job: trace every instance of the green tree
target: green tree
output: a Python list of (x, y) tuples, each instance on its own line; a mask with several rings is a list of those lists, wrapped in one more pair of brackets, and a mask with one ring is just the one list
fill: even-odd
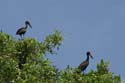
[(55, 52), (57, 52), (63, 40), (63, 37), (62, 37), (60, 32), (59, 31), (55, 31), (54, 33), (47, 36), (46, 36), (44, 41), (38, 41), (33, 38), (27, 38), (20, 40), (18, 40), (14, 38), (6, 33), (2, 32), (0, 32), (0, 83), (120, 83), (121, 81), (119, 74), (118, 77), (108, 70), (109, 63), (105, 62), (102, 59), (98, 65), (97, 63), (97, 70), (94, 71), (92, 70), (87, 73), (78, 73), (79, 69), (77, 68), (73, 68), (68, 65), (66, 69), (62, 70), (59, 70), (56, 66), (52, 65), (51, 61), (49, 61), (46, 57), (46, 56), (48, 53), (52, 55), (54, 54), (58, 54)]

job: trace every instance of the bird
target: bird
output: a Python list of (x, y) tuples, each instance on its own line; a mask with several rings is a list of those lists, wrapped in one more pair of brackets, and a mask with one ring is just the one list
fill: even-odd
[(89, 58), (90, 56), (93, 60), (93, 57), (91, 53), (92, 52), (87, 51), (89, 52), (86, 52), (87, 57), (86, 60), (81, 63), (78, 67), (78, 69), (79, 69), (84, 72), (85, 71), (89, 64)]
[(25, 26), (18, 29), (16, 33), (16, 35), (20, 35), (21, 38), (24, 37), (25, 34), (28, 27), (28, 25), (31, 29), (32, 27), (29, 21), (25, 21)]

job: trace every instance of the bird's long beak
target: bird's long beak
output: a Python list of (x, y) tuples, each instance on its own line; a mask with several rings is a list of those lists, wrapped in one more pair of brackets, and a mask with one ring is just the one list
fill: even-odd
[(28, 24), (31, 29), (32, 27), (30, 23)]
[(93, 60), (93, 57), (90, 53), (90, 56)]

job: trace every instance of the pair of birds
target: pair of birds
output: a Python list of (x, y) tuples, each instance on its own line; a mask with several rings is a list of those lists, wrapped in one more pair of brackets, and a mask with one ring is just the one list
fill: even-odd
[[(91, 53), (91, 52), (88, 51), (86, 54), (87, 56), (86, 60), (81, 63), (78, 67), (81, 71), (85, 71), (89, 64), (89, 58), (90, 56), (93, 60), (93, 57)], [(31, 29), (32, 27), (29, 21), (25, 21), (25, 27), (21, 27), (21, 28), (17, 30), (16, 35), (20, 35), (22, 39), (23, 36), (24, 38), (24, 36), (26, 32), (27, 27), (28, 29), (28, 25)]]

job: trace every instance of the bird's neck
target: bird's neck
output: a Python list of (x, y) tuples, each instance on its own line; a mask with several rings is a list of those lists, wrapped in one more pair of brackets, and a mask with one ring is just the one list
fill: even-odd
[(25, 29), (29, 28), (28, 27), (28, 25), (26, 23)]
[(89, 56), (87, 55), (86, 61), (89, 61)]

